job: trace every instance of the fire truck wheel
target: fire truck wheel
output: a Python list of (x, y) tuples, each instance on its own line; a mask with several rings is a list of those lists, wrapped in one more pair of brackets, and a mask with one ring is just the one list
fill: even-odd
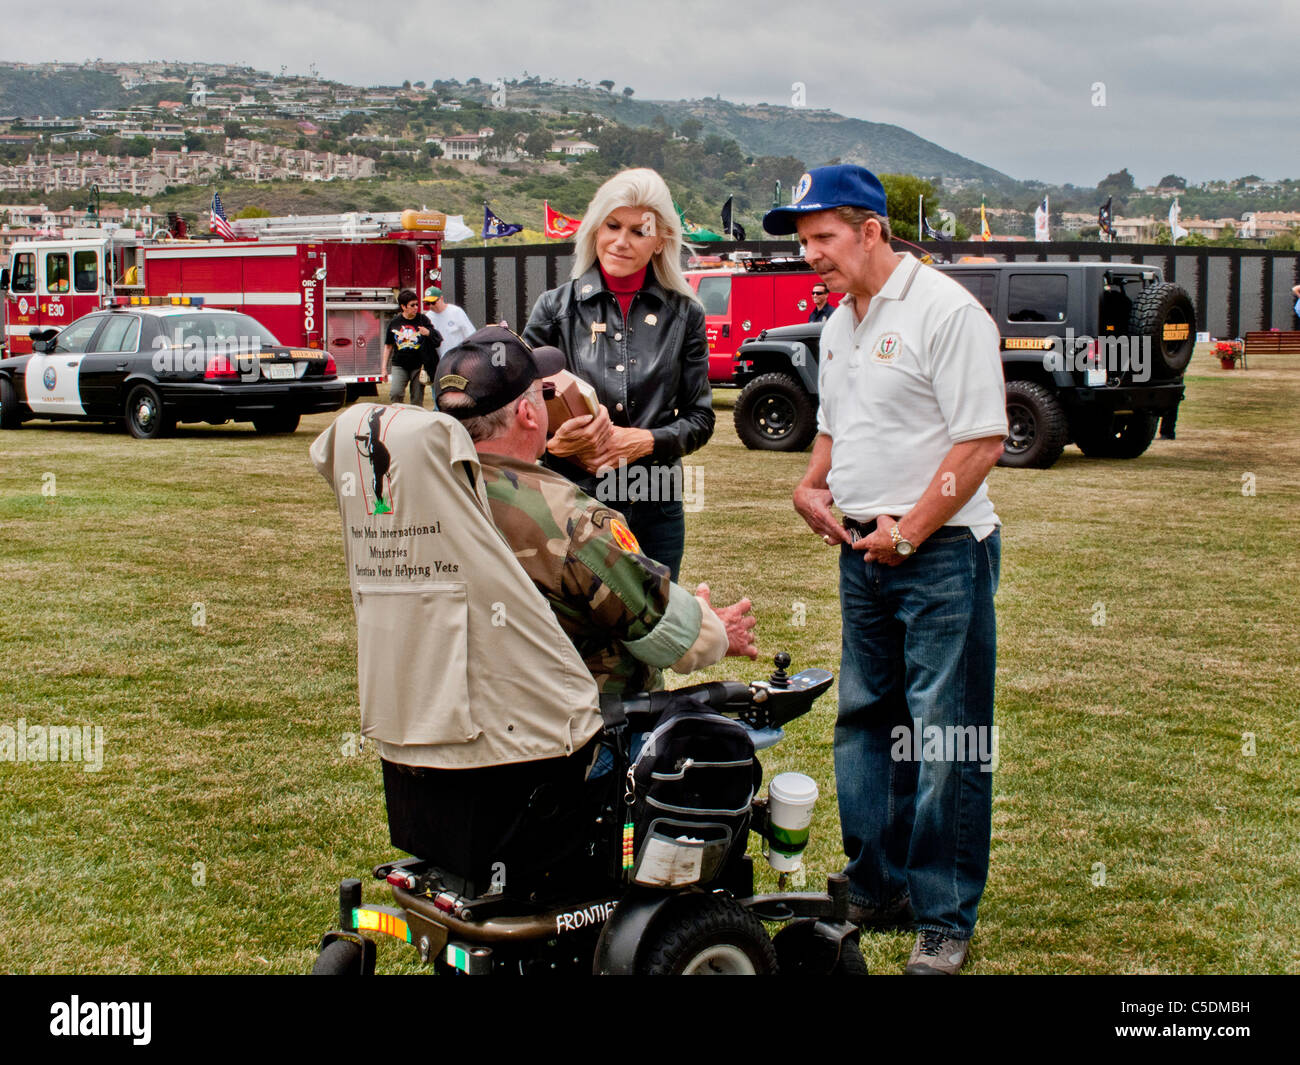
[(0, 430), (11, 430), (21, 428), (22, 419), (16, 396), (16, 392), (10, 380), (4, 377), (0, 377)]
[(275, 413), (257, 416), (253, 417), (253, 426), (258, 434), (290, 434), (297, 430), (300, 420), (300, 413)]
[(175, 428), (176, 421), (175, 416), (165, 411), (163, 402), (157, 391), (151, 385), (141, 384), (132, 389), (126, 402), (125, 413), (127, 427), (131, 435), (139, 439), (154, 439), (167, 435)]
[(816, 434), (816, 405), (813, 399), (797, 380), (785, 373), (768, 373), (757, 377), (746, 385), (736, 403), (734, 417), (737, 434), (746, 447), (757, 450), (800, 451), (806, 448)]

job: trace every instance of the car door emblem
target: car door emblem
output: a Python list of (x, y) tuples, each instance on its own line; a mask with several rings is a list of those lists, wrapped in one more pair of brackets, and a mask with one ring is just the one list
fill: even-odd
[(43, 378), (43, 383), (45, 388), (51, 392), (55, 389), (57, 381), (56, 369), (52, 366), (47, 366), (44, 371)]

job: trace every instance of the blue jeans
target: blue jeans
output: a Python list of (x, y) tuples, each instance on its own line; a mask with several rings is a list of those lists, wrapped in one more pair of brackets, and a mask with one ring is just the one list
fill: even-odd
[(994, 678), (996, 657), (996, 627), (993, 601), (1000, 569), (1000, 533), (996, 530), (981, 543), (968, 530), (945, 526), (898, 567), (863, 562), (863, 552), (841, 548), (842, 657), (834, 751), (838, 794), (851, 897), (861, 904), (884, 906), (908, 894), (917, 926), (967, 939), (972, 933), (988, 872), (991, 825)]

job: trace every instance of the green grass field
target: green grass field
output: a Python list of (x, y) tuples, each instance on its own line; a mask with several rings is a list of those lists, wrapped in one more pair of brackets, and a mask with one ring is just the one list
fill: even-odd
[[(317, 416), (290, 438), (256, 438), (249, 427), (184, 428), (172, 439), (146, 443), (94, 427), (37, 423), (0, 436), (0, 724), (101, 726), (102, 769), (71, 762), (1, 761), (0, 970), (8, 972), (307, 972), (336, 911), (335, 885), (395, 853), (388, 843), (377, 756), (351, 746), (357, 727), (354, 630), (332, 494), (307, 461), (307, 445), (329, 419)], [(996, 776), (992, 867), (969, 972), (1160, 973), (1300, 972), (1300, 669), (1295, 648), (1300, 602), (1300, 365), (1282, 356), (1230, 373), (1197, 354), (1175, 442), (1158, 441), (1135, 462), (1086, 460), (1072, 447), (1051, 471), (994, 470), (990, 490), (1004, 523), (998, 687), (1001, 765)], [(689, 515), (684, 584), (708, 578), (718, 603), (748, 594), (756, 601), (764, 659), (716, 667), (709, 676), (765, 676), (775, 650), (789, 649), (797, 666), (839, 667), (835, 555), (802, 525), (788, 502), (807, 456), (748, 453), (730, 424), (734, 393), (718, 392), (719, 432), (697, 457), (703, 508)], [(764, 760), (768, 773), (801, 768), (823, 788), (807, 862), (810, 888), (841, 864), (832, 763), (833, 692)], [(901, 972), (912, 938), (901, 934), (862, 938), (872, 971)], [(413, 950), (381, 943), (380, 970), (415, 969)]]

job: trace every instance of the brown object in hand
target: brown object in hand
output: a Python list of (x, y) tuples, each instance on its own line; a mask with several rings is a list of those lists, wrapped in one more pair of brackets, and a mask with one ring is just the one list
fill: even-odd
[(590, 384), (565, 369), (547, 378), (543, 381), (556, 387), (554, 397), (546, 401), (548, 420), (548, 437), (554, 434), (560, 425), (571, 418), (596, 414), (599, 409), (599, 401), (594, 389)]

